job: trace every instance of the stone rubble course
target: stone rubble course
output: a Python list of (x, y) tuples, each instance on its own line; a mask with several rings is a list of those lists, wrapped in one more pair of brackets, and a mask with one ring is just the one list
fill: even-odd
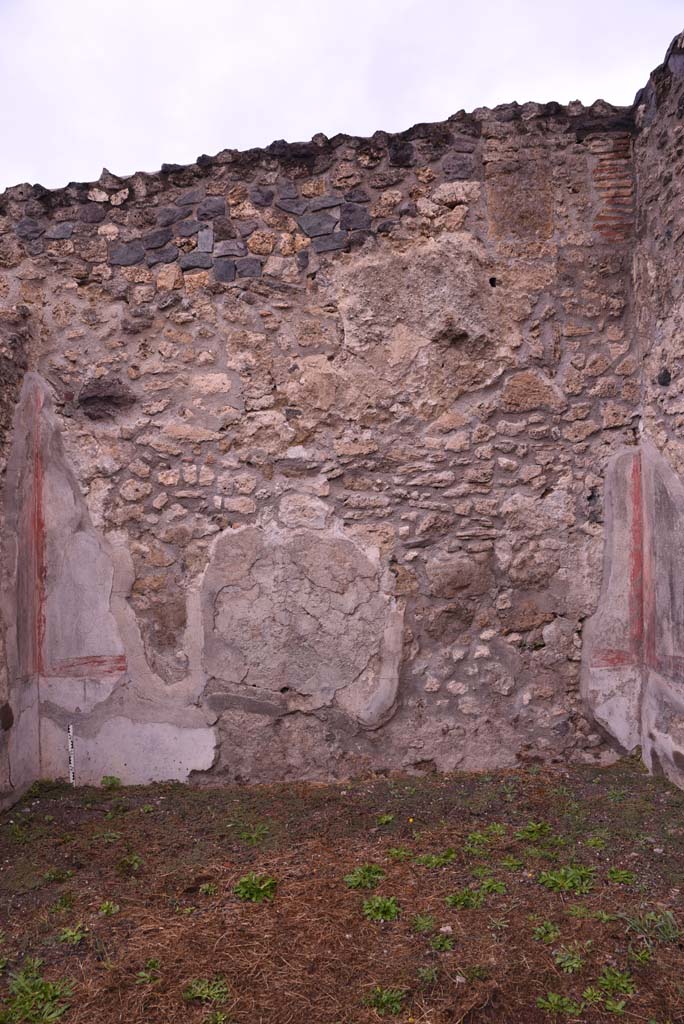
[(374, 770), (489, 769), (529, 761), (605, 763), (641, 745), (647, 764), (684, 784), (684, 705), (679, 697), (681, 600), (678, 568), (684, 425), (681, 337), (683, 291), (676, 244), (682, 235), (684, 37), (677, 38), (631, 109), (596, 103), (504, 105), (365, 139), (345, 135), (209, 157), (122, 179), (105, 170), (98, 181), (57, 190), (21, 184), (0, 195), (0, 357), (4, 532), (0, 677), (0, 800), (10, 804), (34, 778), (68, 776), (67, 726), (73, 726), (76, 782), (95, 783), (106, 773), (131, 783), (170, 778), (203, 781), (343, 778)]

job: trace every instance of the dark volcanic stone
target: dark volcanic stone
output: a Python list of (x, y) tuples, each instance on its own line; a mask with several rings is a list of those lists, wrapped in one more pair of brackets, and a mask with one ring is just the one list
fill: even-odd
[(102, 204), (91, 203), (81, 208), (79, 218), (81, 222), (94, 224), (102, 222), (106, 216), (106, 210)]
[(251, 278), (261, 277), (261, 261), (254, 257), (247, 257), (236, 261), (236, 271), (238, 277)]
[(188, 209), (181, 209), (170, 207), (163, 207), (159, 209), (157, 216), (157, 222), (161, 227), (171, 225), (178, 221), (190, 216), (191, 211)]
[(259, 225), (258, 221), (254, 220), (248, 220), (244, 221), (236, 221), (236, 227), (241, 237), (248, 237), (256, 230)]
[(214, 238), (213, 229), (210, 227), (205, 227), (198, 232), (197, 249), (202, 252), (210, 252), (213, 250), (214, 242)]
[(390, 219), (386, 219), (377, 224), (375, 231), (379, 234), (387, 234), (391, 233), (392, 229), (396, 226), (398, 222)]
[(25, 240), (33, 240), (41, 236), (45, 232), (45, 228), (32, 218), (24, 217), (18, 221), (15, 230), (18, 237)]
[(301, 198), (289, 198), (281, 197), (276, 200), (275, 206), (285, 212), (299, 216), (307, 211), (309, 205), (308, 200)]
[(309, 254), (308, 250), (300, 250), (296, 255), (296, 260), (297, 268), (301, 271), (305, 270), (309, 264)]
[(340, 219), (340, 229), (345, 230), (365, 230), (369, 228), (371, 223), (369, 212), (366, 208), (358, 204), (348, 203), (341, 206)]
[(247, 251), (245, 243), (238, 239), (228, 239), (216, 243), (214, 247), (214, 253), (215, 257), (244, 256)]
[(336, 218), (324, 212), (312, 212), (301, 217), (298, 222), (301, 228), (308, 236), (313, 238), (318, 236), (330, 234), (334, 229), (336, 225)]
[(370, 202), (370, 197), (364, 188), (360, 186), (354, 188), (345, 194), (344, 198), (346, 202), (355, 203), (365, 203)]
[(313, 212), (330, 208), (341, 206), (342, 200), (340, 196), (320, 196), (311, 200), (309, 209)]
[(407, 216), (414, 217), (417, 213), (417, 208), (415, 202), (410, 199), (405, 199), (397, 206), (396, 211), (399, 216)]
[(249, 191), (250, 198), (253, 204), (257, 206), (264, 207), (270, 206), (273, 201), (274, 195), (274, 190), (260, 186), (256, 186)]
[(69, 239), (73, 232), (74, 225), (70, 222), (59, 222), (59, 223), (52, 225), (47, 231), (45, 235), (46, 239), (53, 240), (58, 240)]
[(414, 161), (414, 152), (413, 145), (409, 142), (394, 139), (389, 142), (388, 148), (389, 162), (391, 166), (402, 167), (411, 167)]
[(146, 249), (156, 249), (161, 248), (171, 240), (173, 233), (169, 227), (163, 227), (155, 230), (143, 237), (143, 244)]
[(146, 260), (148, 266), (153, 266), (160, 263), (171, 263), (178, 257), (179, 251), (175, 245), (170, 244), (165, 247), (148, 252)]
[(471, 154), (457, 153), (450, 153), (442, 160), (442, 167), (446, 181), (466, 180), (475, 177), (475, 161)]
[(137, 240), (132, 242), (115, 244), (111, 247), (109, 261), (111, 265), (126, 266), (131, 266), (140, 262), (144, 259), (145, 253), (143, 245), (141, 241)]
[(296, 199), (298, 196), (298, 191), (297, 186), (292, 182), (286, 181), (280, 183), (278, 186), (280, 197), (284, 199)]
[(218, 196), (207, 197), (200, 205), (197, 212), (198, 219), (208, 219), (225, 216), (226, 212), (226, 207), (225, 198)]
[(215, 219), (213, 223), (215, 240), (218, 241), (228, 239), (232, 239), (237, 237), (237, 233), (233, 223), (228, 217), (221, 217)]
[(196, 220), (187, 220), (178, 224), (174, 230), (176, 235), (183, 237), (190, 237), (197, 233), (208, 226), (206, 222), (200, 222)]
[(349, 236), (347, 232), (339, 231), (327, 236), (313, 238), (312, 247), (316, 253), (321, 253), (347, 249), (349, 242)]
[(175, 202), (179, 206), (193, 205), (202, 201), (204, 194), (204, 189), (200, 188), (195, 188), (187, 191), (177, 198)]
[(179, 262), (181, 269), (185, 270), (196, 269), (207, 269), (211, 268), (213, 261), (210, 254), (195, 250), (181, 256)]
[(235, 260), (227, 258), (214, 259), (214, 272), (215, 278), (218, 282), (227, 283), (234, 281), (236, 274)]

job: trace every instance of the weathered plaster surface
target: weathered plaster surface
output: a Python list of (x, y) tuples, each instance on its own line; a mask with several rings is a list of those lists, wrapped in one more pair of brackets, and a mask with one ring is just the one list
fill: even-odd
[[(119, 179), (104, 170), (99, 182), (54, 192), (22, 184), (0, 196), (0, 373), (8, 382), (0, 419), (5, 469), (2, 709), (0, 792), (10, 801), (32, 777), (67, 773), (66, 729), (74, 728), (77, 782), (115, 773), (126, 781), (344, 777), (369, 770), (487, 768), (534, 758), (604, 762), (615, 756), (607, 736), (679, 778), (677, 554), (679, 538), (681, 280), (676, 252), (681, 214), (681, 50), (677, 42), (633, 108), (511, 104), (364, 140), (347, 136), (200, 159), (195, 165)], [(657, 606), (657, 628), (646, 627), (647, 601)]]

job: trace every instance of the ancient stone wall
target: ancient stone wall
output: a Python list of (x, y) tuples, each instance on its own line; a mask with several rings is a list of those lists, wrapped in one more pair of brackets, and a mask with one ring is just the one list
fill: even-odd
[[(599, 602), (604, 544), (603, 501), (606, 469), (638, 449), (644, 340), (634, 331), (635, 317), (648, 318), (632, 287), (635, 206), (634, 111), (598, 104), (513, 104), (366, 140), (344, 136), (208, 158), (121, 180), (104, 171), (98, 183), (49, 192), (35, 185), (9, 189), (0, 200), (0, 300), (6, 317), (21, 317), (31, 340), (5, 483), (4, 607), (10, 704), (39, 706), (35, 776), (66, 776), (68, 725), (73, 727), (77, 782), (114, 774), (129, 782), (166, 778), (205, 780), (344, 777), (369, 770), (483, 768), (517, 764), (523, 758), (602, 760), (612, 755), (579, 692), (583, 626)], [(6, 736), (26, 751), (32, 740), (16, 717)]]
[(640, 443), (634, 451), (617, 456), (609, 465), (606, 510), (607, 542), (603, 592), (597, 614), (585, 631), (585, 691), (597, 720), (629, 751), (641, 746), (646, 764), (651, 770), (663, 770), (680, 785), (684, 785), (684, 701), (681, 690), (684, 667), (684, 487), (684, 405), (683, 346), (684, 280), (681, 271), (681, 244), (684, 228), (684, 35), (674, 39), (664, 62), (635, 100), (634, 164), (637, 183), (637, 219), (633, 266), (634, 316), (641, 368)]

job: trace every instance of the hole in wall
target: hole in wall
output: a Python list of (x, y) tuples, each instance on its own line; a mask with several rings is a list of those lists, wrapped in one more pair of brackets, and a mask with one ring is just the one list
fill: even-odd
[(116, 412), (129, 407), (135, 403), (135, 396), (128, 386), (117, 378), (105, 378), (88, 381), (82, 388), (77, 399), (78, 405), (89, 419), (98, 420), (114, 416)]
[(659, 372), (657, 378), (657, 383), (661, 386), (666, 387), (671, 383), (672, 377), (670, 372), (667, 367), (663, 367)]
[(497, 277), (493, 276), (489, 278), (489, 283), (491, 287), (496, 287), (498, 282), (497, 281)]

